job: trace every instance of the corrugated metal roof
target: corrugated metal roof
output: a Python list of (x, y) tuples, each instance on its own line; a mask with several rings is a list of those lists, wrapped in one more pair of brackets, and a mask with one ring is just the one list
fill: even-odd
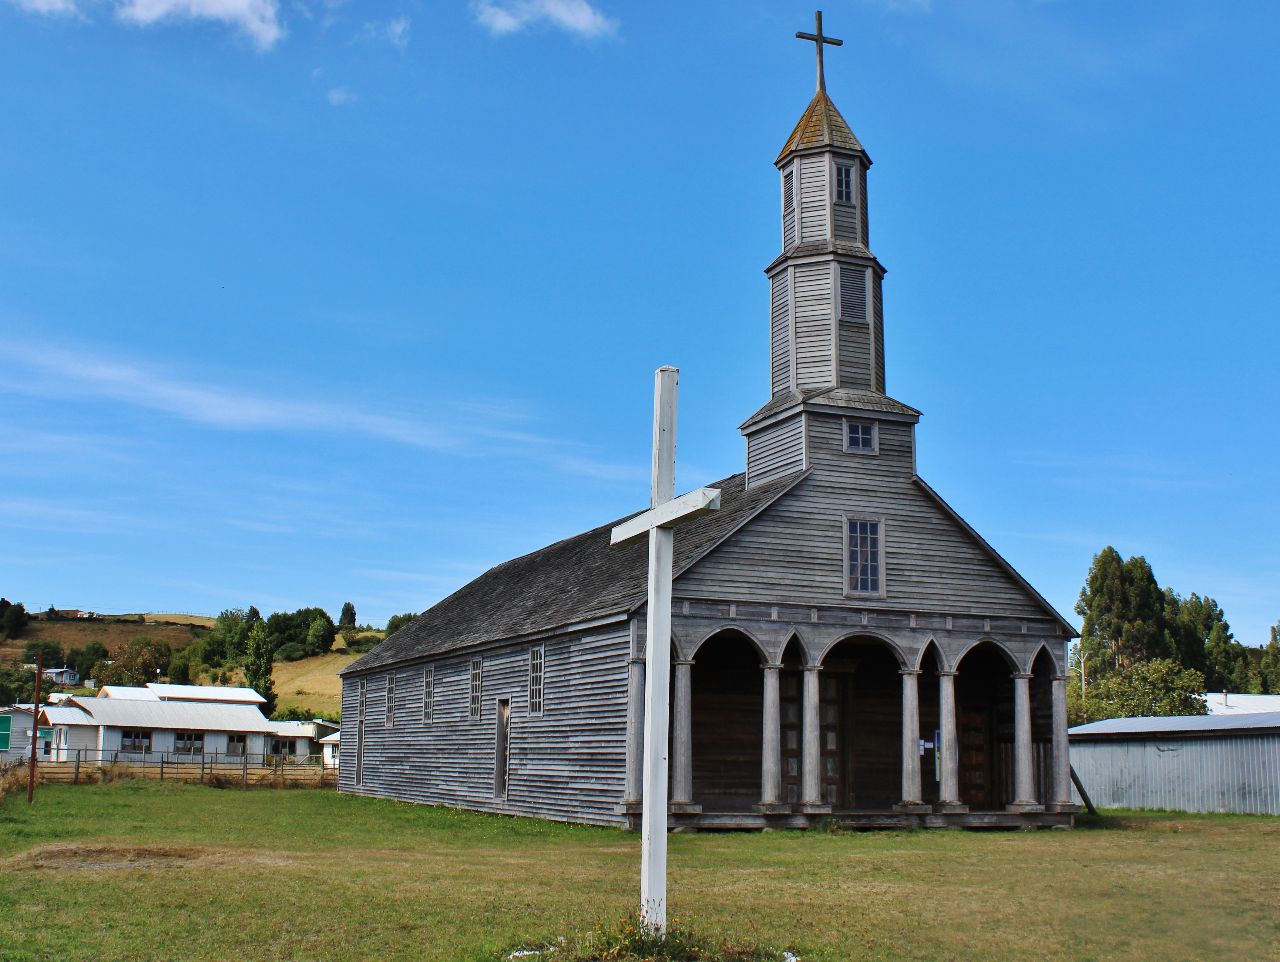
[(320, 739), (319, 742), (323, 744), (339, 744), (341, 737), (341, 731), (336, 731)]
[(273, 734), (293, 737), (314, 737), (314, 727), (311, 723), (298, 721), (276, 721), (268, 720), (267, 724)]
[(1095, 736), (1154, 735), (1173, 733), (1201, 733), (1272, 729), (1280, 730), (1280, 711), (1232, 715), (1208, 715), (1122, 718), (1103, 720), (1074, 727), (1068, 731), (1071, 738), (1087, 738)]
[(47, 705), (42, 712), (51, 725), (73, 725), (94, 724), (91, 717), (82, 709), (65, 705)]
[(263, 704), (267, 700), (255, 690), (247, 687), (185, 685), (161, 683), (148, 683), (147, 688), (162, 700), (176, 700), (206, 702), (220, 702), (250, 704)]
[(158, 701), (159, 697), (147, 687), (114, 685), (104, 685), (99, 689), (97, 697), (102, 698), (112, 698), (151, 701)]
[(1250, 714), (1262, 712), (1280, 712), (1280, 694), (1249, 694), (1210, 692), (1205, 695), (1209, 715), (1227, 715)]
[(75, 699), (70, 704), (80, 707), (91, 716), (91, 721), (76, 723), (135, 728), (272, 733), (271, 724), (256, 707), (251, 705), (180, 701), (146, 701), (129, 699), (97, 698)]

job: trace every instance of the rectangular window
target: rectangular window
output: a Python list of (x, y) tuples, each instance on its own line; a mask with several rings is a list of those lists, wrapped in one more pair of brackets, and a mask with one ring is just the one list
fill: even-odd
[(243, 734), (229, 734), (227, 737), (227, 755), (240, 756), (245, 755), (246, 747), (246, 736)]
[(481, 717), (482, 699), (482, 673), (483, 663), (481, 658), (473, 658), (470, 664), (470, 716), (477, 719)]
[(530, 714), (537, 715), (542, 714), (543, 708), (544, 681), (544, 660), (545, 654), (543, 646), (536, 646), (529, 650), (528, 702)]
[(839, 270), (840, 292), (840, 309), (842, 318), (864, 321), (868, 318), (867, 307), (866, 269), (849, 265), (841, 265)]
[(847, 542), (848, 570), (847, 591), (851, 594), (881, 594), (882, 543), (880, 522), (849, 519), (847, 523)]
[(151, 748), (151, 732), (146, 730), (123, 730), (121, 736), (121, 743), (120, 750), (127, 752), (149, 752)]
[(434, 666), (425, 666), (423, 670), (423, 701), (422, 705), (423, 717), (423, 722), (428, 724), (432, 721), (434, 697)]
[(394, 703), (396, 674), (394, 670), (387, 674), (385, 705), (385, 726), (389, 728), (394, 726), (394, 714), (395, 708)]
[(792, 171), (784, 173), (783, 188), (784, 211), (791, 211), (794, 207), (794, 181)]
[(175, 733), (175, 752), (182, 754), (204, 754), (204, 732), (186, 732), (180, 731)]
[(845, 428), (845, 451), (850, 452), (874, 454), (878, 453), (878, 425), (876, 421), (848, 418), (844, 420)]
[(357, 718), (364, 719), (366, 715), (366, 688), (367, 686), (366, 679), (360, 679), (358, 685), (358, 711)]
[(292, 739), (277, 738), (273, 738), (271, 745), (271, 754), (275, 755), (290, 756), (296, 755), (296, 741)]
[(836, 164), (836, 201), (840, 203), (853, 204), (853, 166), (845, 164)]

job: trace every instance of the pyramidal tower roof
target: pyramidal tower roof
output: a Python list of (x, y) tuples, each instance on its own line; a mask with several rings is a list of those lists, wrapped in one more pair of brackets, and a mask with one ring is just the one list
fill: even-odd
[(775, 163), (781, 162), (786, 156), (794, 152), (814, 148), (833, 147), (858, 152), (865, 156), (866, 152), (824, 89), (819, 89), (799, 120), (779, 154)]

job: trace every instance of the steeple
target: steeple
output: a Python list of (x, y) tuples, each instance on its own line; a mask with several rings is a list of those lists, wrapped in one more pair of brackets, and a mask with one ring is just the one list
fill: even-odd
[(815, 407), (877, 411), (914, 420), (919, 412), (886, 397), (882, 284), (885, 270), (871, 251), (867, 196), (867, 176), (872, 160), (827, 93), (822, 55), (824, 46), (843, 43), (822, 33), (821, 14), (816, 14), (816, 33), (797, 33), (797, 38), (814, 41), (818, 57), (818, 88), (774, 162), (780, 174), (781, 254), (764, 270), (770, 281), (770, 401), (741, 427), (748, 439), (748, 484), (753, 483), (753, 452), (763, 452), (764, 429), (796, 416), (802, 435), (806, 419)]

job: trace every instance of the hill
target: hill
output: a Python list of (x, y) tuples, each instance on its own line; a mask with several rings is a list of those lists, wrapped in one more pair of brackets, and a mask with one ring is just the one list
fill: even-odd
[[(65, 650), (83, 647), (91, 641), (98, 641), (110, 651), (114, 651), (135, 638), (148, 637), (167, 643), (173, 650), (184, 648), (208, 630), (194, 621), (155, 623), (132, 620), (75, 620), (42, 621), (31, 620), (20, 639), (0, 639), (0, 663), (10, 663), (19, 659), (28, 640), (52, 641)], [(198, 616), (180, 616), (190, 618)]]
[(298, 707), (320, 712), (338, 712), (341, 707), (341, 685), (337, 673), (355, 660), (359, 655), (342, 651), (334, 651), (327, 654), (319, 655), (292, 662), (278, 662), (274, 665), (272, 678), (277, 696), (277, 703), (279, 708)]

